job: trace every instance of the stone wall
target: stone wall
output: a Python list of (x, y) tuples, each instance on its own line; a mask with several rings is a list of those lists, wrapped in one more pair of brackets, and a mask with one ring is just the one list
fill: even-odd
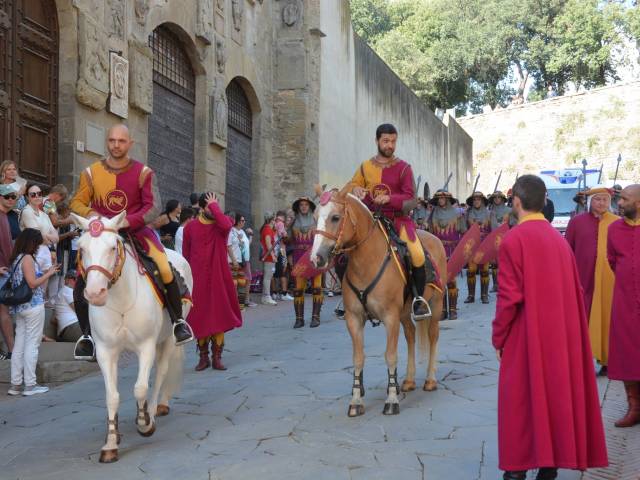
[(459, 119), (459, 123), (474, 139), (474, 169), (481, 174), (479, 188), (485, 191), (493, 190), (498, 172), (503, 169), (500, 188), (505, 189), (512, 185), (517, 174), (535, 173), (544, 168), (564, 168), (570, 166), (580, 165), (583, 158), (587, 160), (589, 167), (598, 168), (603, 164), (603, 178), (608, 181), (614, 178), (618, 153), (622, 156), (618, 179), (640, 182), (640, 81), (600, 88), (581, 93), (564, 96)]
[(366, 43), (355, 35), (352, 28), (348, 2), (337, 0), (322, 0), (321, 16), (322, 48), (320, 114), (320, 182), (340, 186), (351, 177), (359, 163), (377, 153), (375, 143), (375, 128), (382, 123), (393, 123), (399, 130), (397, 155), (412, 164), (416, 178), (420, 175), (430, 184), (432, 191), (441, 187), (450, 171), (455, 173), (448, 189), (463, 197), (470, 189), (472, 140), (454, 120), (445, 116), (444, 123), (409, 89)]

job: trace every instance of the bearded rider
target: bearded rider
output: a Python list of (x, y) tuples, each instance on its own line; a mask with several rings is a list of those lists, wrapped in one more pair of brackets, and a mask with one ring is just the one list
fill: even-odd
[(410, 165), (394, 155), (398, 135), (395, 127), (390, 124), (381, 124), (376, 131), (376, 142), (378, 149), (378, 154), (360, 165), (351, 181), (354, 186), (352, 193), (365, 203), (370, 210), (377, 211), (393, 222), (401, 240), (406, 243), (410, 254), (412, 267), (412, 277), (417, 294), (413, 303), (413, 315), (415, 320), (423, 320), (429, 317), (430, 309), (423, 296), (427, 283), (435, 280), (435, 273), (433, 265), (426, 255), (416, 232), (415, 225), (408, 213), (414, 204), (416, 198), (413, 173)]
[[(295, 218), (291, 226), (289, 238), (292, 252), (294, 266), (302, 256), (312, 247), (316, 225), (316, 221), (314, 217), (315, 205), (309, 197), (300, 197), (293, 203), (292, 208), (295, 213)], [(300, 328), (304, 326), (304, 294), (307, 284), (307, 277), (299, 276), (295, 278), (294, 302), (295, 320), (294, 328)], [(319, 274), (312, 278), (312, 288), (313, 300), (312, 315), (310, 327), (314, 328), (320, 325), (320, 313), (323, 302), (322, 279), (322, 274)]]
[[(86, 218), (101, 216), (111, 218), (126, 210), (127, 214), (123, 223), (122, 229), (138, 241), (145, 253), (154, 260), (165, 288), (165, 303), (173, 325), (173, 332), (177, 346), (193, 340), (193, 333), (182, 317), (182, 300), (178, 283), (174, 276), (163, 247), (158, 238), (147, 224), (157, 218), (160, 211), (161, 203), (154, 172), (147, 166), (129, 157), (128, 152), (133, 143), (127, 127), (123, 125), (115, 125), (109, 130), (107, 143), (109, 156), (92, 164), (81, 173), (78, 189), (70, 204), (73, 212)], [(76, 343), (74, 354), (76, 359), (92, 360), (95, 356), (95, 347), (91, 336), (89, 318), (89, 305), (84, 297), (85, 279), (79, 274), (74, 291), (74, 301), (75, 309), (83, 335)]]

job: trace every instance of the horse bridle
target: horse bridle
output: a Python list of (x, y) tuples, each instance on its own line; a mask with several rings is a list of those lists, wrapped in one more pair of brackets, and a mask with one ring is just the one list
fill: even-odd
[[(78, 268), (85, 282), (87, 276), (90, 271), (96, 271), (106, 276), (109, 281), (108, 288), (111, 288), (121, 276), (125, 258), (125, 250), (123, 242), (119, 237), (117, 240), (117, 251), (116, 260), (112, 271), (107, 270), (105, 267), (97, 264), (93, 264), (85, 268), (84, 268), (80, 254), (77, 262)], [(118, 230), (107, 228), (106, 229), (100, 220), (93, 220), (89, 225), (89, 232), (92, 237), (98, 237), (104, 232), (114, 233), (118, 236)], [(97, 221), (99, 225), (96, 224)]]
[(325, 237), (336, 242), (332, 250), (330, 255), (333, 256), (351, 251), (360, 246), (371, 234), (375, 226), (376, 222), (374, 221), (371, 225), (367, 234), (353, 245), (347, 247), (343, 247), (341, 242), (347, 218), (349, 218), (351, 223), (355, 228), (356, 222), (351, 218), (350, 211), (351, 211), (348, 207), (347, 202), (332, 200), (330, 201), (344, 207), (344, 214), (341, 219), (338, 229), (338, 234), (336, 235), (323, 230), (316, 229), (315, 233)]

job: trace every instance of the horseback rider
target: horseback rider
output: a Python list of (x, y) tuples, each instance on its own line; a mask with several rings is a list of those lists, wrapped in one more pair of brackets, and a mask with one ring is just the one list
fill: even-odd
[[(440, 188), (429, 202), (434, 207), (428, 221), (428, 230), (441, 241), (445, 249), (447, 260), (450, 258), (462, 236), (466, 230), (466, 222), (463, 214), (455, 206), (457, 199), (449, 192)], [(457, 319), (457, 304), (458, 294), (457, 281), (455, 278), (447, 284), (448, 302), (448, 311), (444, 312), (445, 318), (453, 320)]]
[(433, 265), (426, 255), (416, 232), (415, 225), (408, 213), (415, 205), (416, 194), (413, 173), (410, 165), (394, 155), (398, 134), (396, 128), (390, 124), (381, 124), (376, 131), (377, 155), (362, 163), (350, 182), (355, 185), (352, 193), (365, 203), (370, 210), (376, 211), (393, 222), (401, 240), (407, 244), (412, 264), (412, 277), (416, 291), (413, 304), (413, 315), (416, 320), (423, 320), (430, 315), (430, 307), (422, 297), (427, 283), (435, 279), (435, 271)]
[[(507, 204), (507, 196), (502, 192), (497, 190), (488, 197), (490, 212), (490, 219), (492, 231), (505, 223), (509, 224), (511, 220), (511, 209)], [(492, 292), (497, 292), (498, 288), (498, 263), (497, 259), (491, 263), (491, 274), (493, 282)]]
[[(466, 202), (469, 208), (466, 215), (467, 227), (470, 228), (474, 223), (479, 225), (482, 241), (491, 232), (491, 217), (488, 208), (488, 199), (481, 192), (477, 191), (467, 198)], [(481, 300), (483, 304), (489, 303), (489, 297), (488, 293), (489, 287), (489, 264), (486, 263), (479, 266), (475, 263), (469, 262), (467, 272), (468, 296), (464, 303), (474, 303), (475, 299), (476, 281), (476, 276), (480, 267), (481, 285)]]
[[(161, 203), (154, 172), (147, 166), (129, 157), (128, 152), (133, 143), (127, 126), (120, 124), (112, 127), (108, 133), (107, 145), (109, 153), (108, 157), (92, 164), (81, 173), (78, 187), (70, 206), (73, 212), (86, 218), (97, 216), (112, 218), (126, 209), (127, 212), (124, 231), (132, 236), (140, 245), (146, 254), (154, 260), (165, 289), (165, 303), (172, 322), (176, 345), (181, 345), (193, 339), (193, 333), (182, 317), (182, 304), (181, 293), (163, 247), (155, 233), (146, 225), (158, 217)], [(76, 359), (92, 360), (95, 356), (95, 348), (90, 329), (88, 304), (84, 296), (85, 279), (79, 274), (74, 290), (74, 301), (75, 309), (83, 335), (76, 343), (74, 354)]]
[[(290, 230), (290, 239), (293, 252), (293, 265), (313, 246), (316, 223), (314, 216), (316, 205), (309, 197), (300, 197), (293, 203), (292, 208), (295, 213), (295, 218)], [(295, 320), (294, 328), (300, 328), (304, 326), (304, 294), (307, 284), (307, 278), (299, 276), (295, 278), (294, 302)], [(314, 328), (320, 325), (320, 313), (323, 302), (322, 279), (322, 274), (319, 274), (312, 278), (313, 307), (310, 327)]]

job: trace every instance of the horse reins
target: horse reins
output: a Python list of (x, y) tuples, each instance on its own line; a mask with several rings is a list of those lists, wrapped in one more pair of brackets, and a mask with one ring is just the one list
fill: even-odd
[[(123, 243), (119, 238), (117, 241), (117, 254), (115, 263), (112, 271), (107, 270), (105, 267), (97, 264), (93, 264), (85, 268), (82, 263), (82, 258), (80, 257), (77, 262), (81, 274), (85, 281), (87, 276), (90, 271), (96, 271), (106, 276), (109, 281), (108, 288), (112, 287), (121, 275), (124, 263), (125, 252)], [(102, 228), (97, 235), (92, 233), (92, 236), (99, 236), (102, 232), (106, 232), (118, 234), (118, 231), (114, 229)]]
[(325, 237), (336, 242), (332, 251), (331, 252), (331, 256), (349, 252), (355, 249), (364, 243), (364, 241), (371, 235), (376, 223), (375, 220), (371, 225), (367, 234), (353, 245), (348, 247), (342, 247), (341, 242), (347, 217), (350, 220), (352, 225), (355, 226), (355, 223), (351, 217), (349, 208), (345, 202), (333, 200), (331, 202), (344, 206), (344, 214), (340, 222), (337, 236), (331, 233), (323, 230), (316, 229), (315, 233)]

